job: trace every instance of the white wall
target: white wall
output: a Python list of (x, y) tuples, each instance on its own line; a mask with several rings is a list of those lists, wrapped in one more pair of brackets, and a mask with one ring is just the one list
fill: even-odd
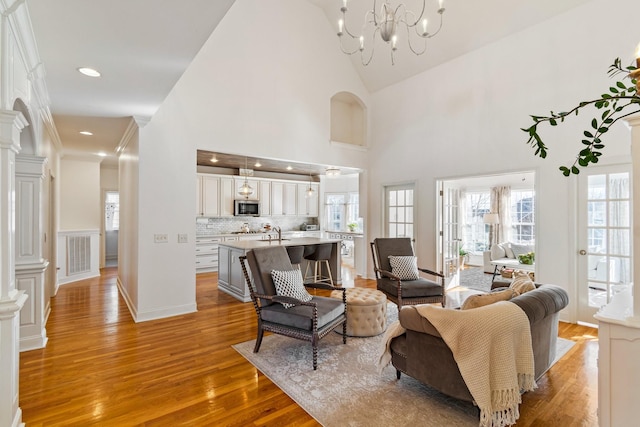
[(119, 174), (117, 166), (110, 166), (100, 165), (100, 183), (101, 189), (106, 190), (118, 190), (118, 186)]
[[(640, 35), (636, 17), (640, 14), (640, 2), (633, 0), (597, 0), (378, 92), (373, 95), (372, 142), (370, 169), (369, 216), (369, 234), (374, 237), (382, 235), (382, 185), (410, 180), (417, 182), (418, 256), (436, 266), (436, 179), (526, 170), (537, 170), (537, 257), (538, 281), (558, 284), (569, 291), (572, 302), (566, 316), (573, 317), (575, 308), (575, 193), (576, 177), (566, 178), (558, 172), (558, 165), (571, 162), (580, 149), (582, 132), (594, 115), (586, 112), (557, 128), (541, 130), (549, 148), (549, 156), (545, 161), (534, 157), (532, 148), (525, 144), (528, 136), (519, 129), (528, 126), (530, 114), (548, 114), (549, 110), (562, 111), (602, 93), (611, 85), (606, 71), (615, 58), (620, 57), (630, 63)], [(629, 130), (620, 123), (607, 136), (606, 155), (600, 161), (629, 161)], [(603, 17), (610, 17), (616, 24), (604, 26)]]
[[(120, 209), (120, 226), (118, 244), (118, 287), (135, 320), (137, 319), (138, 305), (138, 265), (139, 259), (138, 255), (139, 245), (138, 239), (139, 233), (139, 154), (138, 131), (134, 129), (124, 142), (125, 146), (119, 157), (119, 177), (120, 189), (119, 193)], [(137, 129), (136, 123), (132, 123), (129, 127)]]
[[(366, 158), (361, 152), (330, 144), (330, 99), (337, 92), (350, 91), (367, 103), (368, 95), (348, 59), (337, 49), (333, 29), (320, 9), (307, 2), (295, 0), (237, 0), (148, 125), (139, 131), (139, 234), (138, 319), (142, 320), (195, 310), (195, 224), (193, 210), (195, 199), (196, 149), (206, 149), (269, 158), (360, 167), (365, 166)], [(169, 243), (154, 244), (153, 234), (168, 234)], [(177, 244), (177, 233), (188, 233), (189, 244)]]
[(60, 192), (60, 230), (99, 230), (101, 226), (101, 212), (100, 165), (98, 161), (71, 158), (64, 157), (61, 161)]

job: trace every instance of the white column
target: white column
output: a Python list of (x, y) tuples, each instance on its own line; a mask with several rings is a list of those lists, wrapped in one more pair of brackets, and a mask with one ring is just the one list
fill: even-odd
[(0, 426), (17, 426), (22, 424), (22, 418), (19, 406), (19, 314), (27, 298), (24, 292), (16, 289), (14, 264), (15, 256), (15, 158), (19, 150), (20, 133), (26, 124), (24, 117), (20, 112), (1, 110), (0, 115), (0, 385)]
[(47, 306), (45, 299), (45, 272), (49, 262), (43, 258), (44, 235), (42, 213), (43, 183), (47, 158), (21, 154), (16, 156), (16, 180), (15, 185), (16, 199), (16, 218), (15, 222), (16, 236), (15, 249), (16, 247), (15, 262), (16, 288), (25, 292), (29, 298), (20, 315), (20, 351), (32, 350), (45, 347), (47, 342), (45, 323), (47, 315), (45, 311)]

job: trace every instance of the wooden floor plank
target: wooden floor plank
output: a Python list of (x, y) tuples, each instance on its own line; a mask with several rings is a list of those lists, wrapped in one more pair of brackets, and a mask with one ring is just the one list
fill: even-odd
[[(52, 310), (47, 326), (49, 342), (45, 349), (20, 353), (20, 404), (27, 426), (81, 425), (122, 426), (175, 426), (179, 425), (218, 426), (314, 426), (319, 424), (234, 350), (231, 345), (255, 338), (256, 321), (252, 303), (244, 304), (217, 290), (217, 275), (213, 273), (197, 275), (197, 313), (135, 324), (116, 288), (116, 268), (103, 269), (100, 277), (62, 286), (52, 302)], [(576, 345), (539, 382), (538, 389), (523, 396), (518, 426), (597, 425), (597, 330), (583, 326), (560, 323), (560, 336), (576, 341)], [(356, 279), (352, 286), (375, 287), (374, 281)]]

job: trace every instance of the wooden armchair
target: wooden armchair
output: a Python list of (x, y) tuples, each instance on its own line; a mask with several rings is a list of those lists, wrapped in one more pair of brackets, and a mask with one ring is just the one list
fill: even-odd
[[(343, 343), (346, 343), (346, 289), (336, 287), (322, 283), (305, 283), (304, 286), (311, 288), (342, 291), (342, 300), (314, 295), (308, 303), (292, 297), (277, 295), (276, 288), (271, 275), (272, 270), (283, 271), (294, 270), (284, 246), (269, 246), (269, 247), (253, 249), (244, 256), (240, 258), (243, 271), (258, 318), (258, 329), (254, 353), (258, 353), (262, 340), (264, 331), (269, 331), (286, 336), (311, 342), (313, 353), (313, 369), (317, 370), (317, 351), (318, 341), (342, 324)], [(288, 309), (283, 304), (291, 305)]]
[(414, 256), (411, 240), (407, 238), (378, 238), (370, 243), (373, 259), (377, 285), (377, 289), (381, 291), (400, 308), (404, 305), (409, 305), (431, 303), (440, 303), (444, 307), (446, 298), (444, 284), (444, 275), (424, 268), (418, 267), (418, 271), (436, 277), (435, 281), (420, 277), (414, 280), (401, 279), (397, 274), (393, 274), (389, 256)]

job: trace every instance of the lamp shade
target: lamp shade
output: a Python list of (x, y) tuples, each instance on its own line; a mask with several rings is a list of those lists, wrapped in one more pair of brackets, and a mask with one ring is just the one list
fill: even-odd
[(483, 222), (486, 224), (499, 224), (499, 215), (496, 213), (488, 213), (483, 215)]

